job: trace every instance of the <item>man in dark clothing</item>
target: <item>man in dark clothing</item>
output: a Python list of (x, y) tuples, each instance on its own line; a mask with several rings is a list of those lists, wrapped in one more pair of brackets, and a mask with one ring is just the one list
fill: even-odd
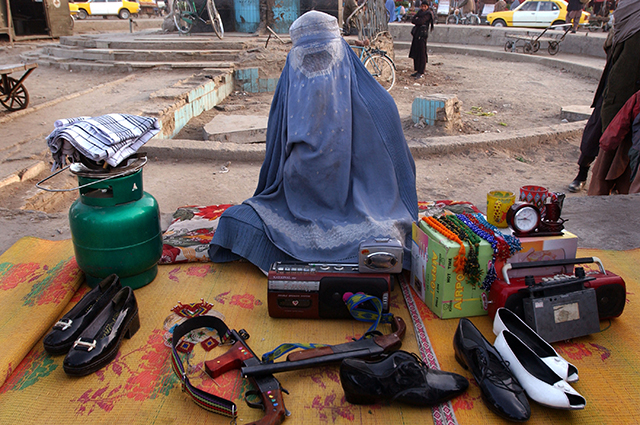
[(410, 49), (409, 56), (414, 62), (414, 73), (410, 75), (417, 79), (422, 78), (425, 71), (426, 63), (428, 62), (427, 49), (427, 41), (429, 29), (433, 32), (434, 26), (434, 20), (433, 12), (429, 9), (429, 1), (423, 0), (421, 4), (420, 9), (412, 19), (414, 26), (411, 32), (413, 37)]
[(568, 0), (566, 19), (566, 23), (571, 23), (572, 25), (571, 33), (576, 33), (582, 13), (583, 5), (580, 0)]
[[(603, 95), (612, 61), (608, 60), (604, 69), (591, 106), (593, 111), (583, 131), (580, 148), (580, 155), (578, 160), (579, 170), (578, 174), (575, 178), (569, 185), (569, 191), (574, 193), (582, 190), (585, 186), (589, 170), (591, 165), (597, 157), (599, 149), (599, 141), (603, 131), (602, 128), (601, 109), (603, 101)], [(607, 55), (610, 60), (610, 50), (613, 38), (613, 30), (608, 35), (603, 47)]]
[[(608, 77), (602, 96), (601, 117), (602, 131), (605, 131), (613, 119), (630, 97), (640, 90), (640, 37), (640, 2), (636, 0), (621, 0), (614, 13), (615, 23), (614, 22), (612, 47), (607, 61)], [(634, 182), (630, 181), (631, 173), (629, 155), (631, 144), (631, 138), (626, 138), (617, 149), (609, 150), (601, 148), (593, 168), (593, 174), (588, 192), (589, 195), (606, 195), (616, 192), (621, 194), (634, 193), (640, 190), (636, 176)]]

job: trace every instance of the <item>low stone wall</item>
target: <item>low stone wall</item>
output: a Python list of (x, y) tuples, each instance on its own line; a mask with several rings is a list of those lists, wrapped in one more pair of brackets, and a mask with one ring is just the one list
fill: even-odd
[[(434, 31), (429, 35), (429, 42), (445, 44), (489, 46), (502, 46), (506, 43), (508, 34), (540, 34), (544, 29), (498, 28), (486, 25), (472, 26), (439, 24), (434, 27)], [(606, 58), (603, 46), (607, 34), (600, 32), (589, 32), (582, 30), (575, 34), (567, 34), (565, 38), (561, 43), (561, 51), (565, 53), (582, 55), (600, 58)], [(389, 30), (395, 41), (412, 41), (410, 32), (413, 25), (406, 23), (393, 23), (389, 25)], [(559, 35), (562, 31), (554, 31)]]

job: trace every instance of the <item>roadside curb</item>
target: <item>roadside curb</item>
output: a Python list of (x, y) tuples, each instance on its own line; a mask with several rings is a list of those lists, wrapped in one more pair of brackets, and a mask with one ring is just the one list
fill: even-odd
[[(523, 148), (557, 141), (562, 138), (570, 138), (581, 134), (585, 125), (586, 121), (575, 122), (515, 131), (507, 133), (486, 133), (426, 138), (409, 140), (408, 144), (414, 159), (421, 159), (431, 156), (443, 155), (463, 152), (470, 149), (489, 148)], [(246, 144), (240, 144), (224, 142), (169, 139), (153, 139), (145, 145), (143, 149), (149, 156), (161, 159), (212, 160), (224, 161), (229, 160), (248, 162), (260, 162), (264, 160), (266, 149), (266, 143)]]
[(46, 165), (44, 161), (38, 161), (30, 166), (14, 173), (0, 180), (0, 189), (15, 183), (19, 183), (30, 179), (35, 177), (46, 169)]

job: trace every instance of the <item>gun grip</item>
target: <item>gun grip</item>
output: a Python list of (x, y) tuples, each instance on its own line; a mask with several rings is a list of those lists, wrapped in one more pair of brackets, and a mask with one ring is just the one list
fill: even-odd
[(244, 361), (249, 358), (253, 357), (253, 355), (241, 342), (236, 341), (226, 353), (214, 359), (205, 362), (205, 371), (212, 379), (222, 375), (230, 370), (236, 369), (240, 369)]
[[(260, 394), (262, 402), (261, 407), (265, 410), (265, 415), (259, 420), (246, 425), (279, 425), (285, 420), (285, 416), (289, 414), (285, 408), (283, 399), (282, 390), (278, 389), (279, 390), (271, 390)], [(251, 404), (250, 407), (254, 407)]]

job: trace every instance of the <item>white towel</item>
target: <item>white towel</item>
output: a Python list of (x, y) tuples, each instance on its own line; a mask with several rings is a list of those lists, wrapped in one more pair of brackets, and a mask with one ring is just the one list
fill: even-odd
[(57, 120), (54, 125), (55, 129), (47, 138), (47, 143), (52, 153), (54, 162), (52, 170), (64, 167), (67, 156), (72, 157), (74, 161), (79, 161), (81, 155), (95, 162), (104, 161), (112, 167), (116, 166), (125, 159), (135, 153), (143, 145), (160, 131), (158, 119), (150, 117), (144, 117), (126, 114), (109, 114), (97, 117), (81, 117)]

